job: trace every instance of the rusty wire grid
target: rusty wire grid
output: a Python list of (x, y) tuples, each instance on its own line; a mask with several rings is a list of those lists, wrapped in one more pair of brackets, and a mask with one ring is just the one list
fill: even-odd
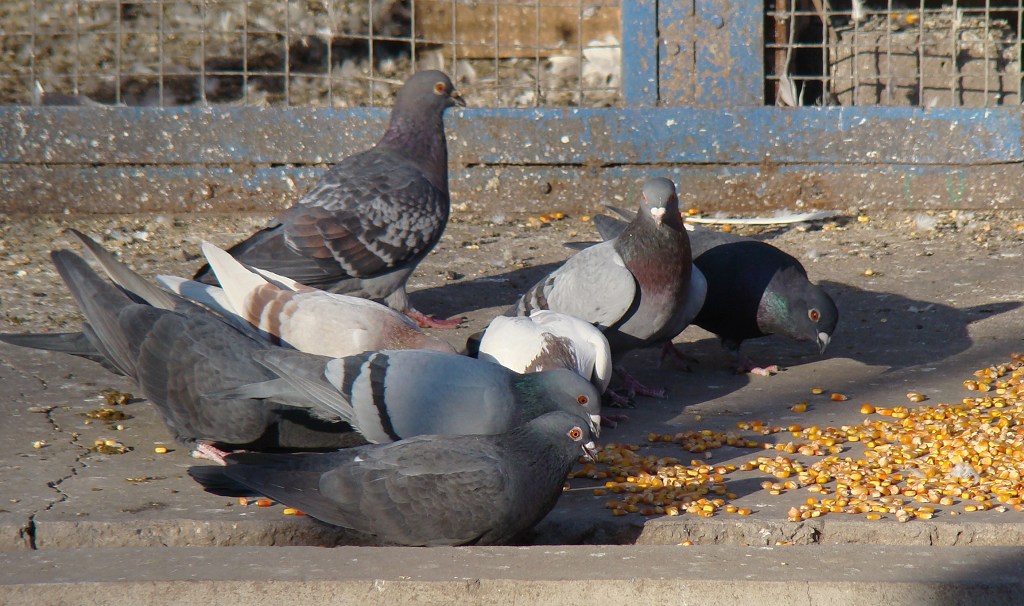
[(475, 107), (606, 106), (620, 102), (620, 11), (616, 0), (6, 0), (0, 6), (0, 104), (112, 104), (164, 106), (217, 104), (349, 107), (390, 103), (395, 85), (413, 70), (435, 68), (449, 72)]
[(1020, 105), (1022, 97), (1021, 62), (1024, 0), (914, 0), (905, 3), (899, 0), (779, 0), (766, 6), (766, 37), (767, 102), (782, 105), (824, 105), (958, 107), (990, 107)]

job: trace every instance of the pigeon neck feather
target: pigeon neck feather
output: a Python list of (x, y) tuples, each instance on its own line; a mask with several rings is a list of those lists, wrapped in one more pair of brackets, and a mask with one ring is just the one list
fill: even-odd
[(442, 113), (415, 114), (396, 108), (388, 128), (378, 146), (398, 153), (418, 166), (437, 189), (448, 193), (447, 152)]

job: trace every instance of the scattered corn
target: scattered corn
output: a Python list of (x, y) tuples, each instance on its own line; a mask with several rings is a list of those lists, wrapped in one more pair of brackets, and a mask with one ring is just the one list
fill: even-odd
[(829, 398), (833, 401), (845, 401), (849, 399), (847, 396), (841, 393), (832, 393)]
[(266, 508), (264, 507), (269, 507), (273, 505), (273, 503), (270, 499), (266, 498), (258, 498), (256, 502), (257, 507)]
[(282, 514), (288, 516), (301, 516), (305, 515), (303, 512), (295, 508), (285, 508), (282, 510)]
[(802, 413), (806, 412), (807, 408), (807, 402), (800, 402), (795, 404), (791, 407), (791, 411), (797, 413)]
[[(947, 516), (984, 510), (1024, 511), (1021, 487), (1024, 483), (1024, 356), (1013, 353), (1010, 362), (980, 370), (963, 385), (973, 397), (935, 405), (878, 407), (865, 403), (859, 409), (866, 416), (859, 424), (830, 427), (793, 425), (777, 426), (758, 420), (739, 421), (731, 431), (697, 429), (671, 434), (650, 433), (648, 440), (657, 454), (648, 454), (638, 445), (610, 444), (599, 449), (596, 462), (579, 467), (572, 476), (600, 480), (595, 495), (612, 497), (604, 504), (615, 517), (630, 514), (710, 517), (724, 515), (751, 516), (751, 509), (737, 507), (729, 487), (731, 473), (762, 474), (761, 489), (773, 496), (803, 489), (808, 490), (787, 513), (787, 520), (802, 521), (830, 514), (855, 514), (870, 520), (889, 519), (904, 523), (933, 519), (939, 506)], [(716, 464), (706, 459), (717, 447), (753, 448), (750, 458), (735, 464)], [(670, 444), (703, 456), (684, 462), (663, 449)]]
[(154, 452), (157, 454), (165, 454), (168, 452), (168, 448), (163, 446), (158, 446), (154, 448)]

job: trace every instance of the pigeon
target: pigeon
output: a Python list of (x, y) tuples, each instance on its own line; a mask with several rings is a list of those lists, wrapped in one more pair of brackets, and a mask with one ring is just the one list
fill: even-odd
[[(227, 251), (246, 265), (262, 268), (310, 286), (354, 296), (382, 299), (392, 308), (406, 314), (425, 327), (456, 328), (462, 319), (436, 320), (413, 308), (405, 288), (412, 272), (438, 242), (447, 224), (450, 208), (443, 113), (448, 107), (466, 105), (446, 74), (438, 71), (421, 71), (410, 77), (398, 92), (387, 131), (375, 147), (348, 157), (332, 167), (310, 191), (270, 222), (268, 226)], [(208, 264), (198, 271), (194, 279), (210, 284), (217, 283)]]
[(496, 364), (456, 354), (421, 349), (371, 352), (340, 358), (332, 358), (279, 348), (254, 353), (254, 359), (272, 371), (278, 379), (208, 393), (208, 397), (239, 398), (265, 398), (307, 405), (320, 417), (345, 420), (370, 443), (385, 443), (425, 434), (463, 435), (500, 433), (553, 410), (562, 410), (575, 414), (599, 436), (600, 394), (592, 384), (574, 371), (562, 368), (536, 373), (519, 374)]
[(266, 399), (227, 399), (205, 398), (203, 392), (272, 379), (274, 375), (253, 359), (253, 353), (271, 346), (237, 329), (197, 305), (183, 304), (188, 313), (164, 309), (140, 302), (98, 276), (80, 256), (64, 249), (51, 252), (51, 259), (86, 318), (87, 325), (80, 338), (111, 367), (135, 381), (145, 397), (155, 405), (164, 422), (179, 442), (196, 447), (198, 453), (217, 458), (222, 454), (221, 448), (327, 449), (365, 443), (351, 428), (334, 418), (312, 415), (308, 409)]
[[(778, 333), (799, 341), (812, 341), (817, 343), (820, 354), (824, 354), (838, 321), (839, 313), (834, 301), (821, 287), (810, 282), (806, 270), (796, 258), (767, 243), (737, 235), (688, 224), (695, 265), (704, 275), (708, 283), (704, 305), (692, 323), (719, 336), (723, 345), (734, 357), (737, 371), (766, 375), (779, 371), (776, 365), (760, 367), (740, 353), (742, 341)], [(594, 218), (595, 226), (606, 240), (617, 236), (628, 224), (610, 217), (599, 215)], [(622, 218), (632, 214), (613, 207), (607, 208)]]
[(572, 316), (547, 310), (535, 310), (528, 316), (515, 317), (499, 316), (491, 321), (480, 340), (477, 358), (499, 364), (516, 372), (527, 373), (566, 367), (594, 383), (600, 393), (604, 393), (611, 378), (612, 366), (611, 351), (607, 340), (601, 331), (592, 325)]
[[(149, 282), (119, 261), (92, 238), (73, 228), (69, 228), (65, 230), (83, 245), (93, 260), (99, 264), (122, 293), (134, 302), (143, 303), (162, 309), (188, 313), (204, 309), (190, 300), (163, 289)], [(101, 351), (102, 345), (89, 323), (85, 322), (81, 332), (73, 333), (0, 334), (0, 340), (14, 345), (75, 355), (97, 362), (114, 374), (125, 374)], [(223, 317), (234, 322), (235, 327), (252, 336), (258, 336), (258, 332), (229, 309)]]
[(255, 269), (251, 271), (226, 252), (209, 243), (203, 243), (202, 249), (222, 288), (168, 276), (159, 277), (162, 284), (183, 295), (191, 297), (226, 316), (235, 315), (258, 330), (272, 343), (288, 346), (305, 352), (333, 357), (342, 357), (373, 350), (419, 348), (455, 353), (455, 349), (445, 340), (423, 333), (409, 317), (390, 308), (370, 300), (322, 291), (263, 270)]
[[(665, 344), (687, 326), (701, 304), (703, 293), (691, 288), (692, 268), (689, 243), (678, 208), (679, 202), (673, 182), (665, 178), (649, 178), (643, 183), (639, 211), (634, 221), (617, 237), (580, 251), (526, 292), (505, 314), (512, 316), (526, 316), (539, 309), (547, 309), (573, 315), (600, 328), (609, 342), (615, 360), (632, 349), (657, 344)], [(619, 365), (615, 368), (628, 391), (663, 398), (664, 391), (643, 386)]]
[(241, 453), (226, 456), (227, 466), (192, 466), (187, 472), (210, 492), (231, 495), (260, 494), (300, 510), (318, 520), (373, 536), (382, 543), (414, 546), (489, 545), (508, 543), (540, 521), (556, 504), (569, 471), (581, 455), (592, 458), (594, 446), (589, 428), (574, 415), (556, 410), (498, 435), (423, 435), (384, 445), (371, 445), (330, 453), (277, 454)]

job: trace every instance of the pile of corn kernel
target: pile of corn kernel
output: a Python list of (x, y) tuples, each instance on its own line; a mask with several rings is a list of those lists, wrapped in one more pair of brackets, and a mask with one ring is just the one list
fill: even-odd
[[(769, 476), (760, 486), (773, 496), (803, 488), (809, 494), (803, 503), (788, 510), (788, 520), (801, 521), (832, 513), (858, 514), (872, 520), (891, 517), (901, 522), (934, 517), (937, 505), (948, 515), (988, 510), (1024, 510), (1024, 354), (1011, 354), (1011, 362), (976, 371), (963, 387), (978, 394), (954, 404), (882, 407), (863, 404), (859, 411), (866, 416), (859, 425), (832, 427), (772, 426), (759, 421), (737, 422), (737, 431), (691, 431), (670, 435), (650, 434), (649, 443), (673, 443), (694, 454), (727, 446), (768, 451), (739, 464), (714, 465), (697, 459), (683, 465), (678, 458), (640, 454), (640, 445), (607, 444), (597, 452), (596, 461), (575, 470), (573, 477), (606, 481), (592, 492), (607, 499), (605, 505), (613, 515), (695, 515), (708, 518), (723, 512), (749, 516), (751, 510), (731, 503), (738, 497), (729, 492), (726, 476), (736, 471), (759, 472)], [(791, 434), (792, 441), (761, 442), (739, 432), (765, 435)], [(906, 398), (916, 405), (927, 398), (913, 391)]]

